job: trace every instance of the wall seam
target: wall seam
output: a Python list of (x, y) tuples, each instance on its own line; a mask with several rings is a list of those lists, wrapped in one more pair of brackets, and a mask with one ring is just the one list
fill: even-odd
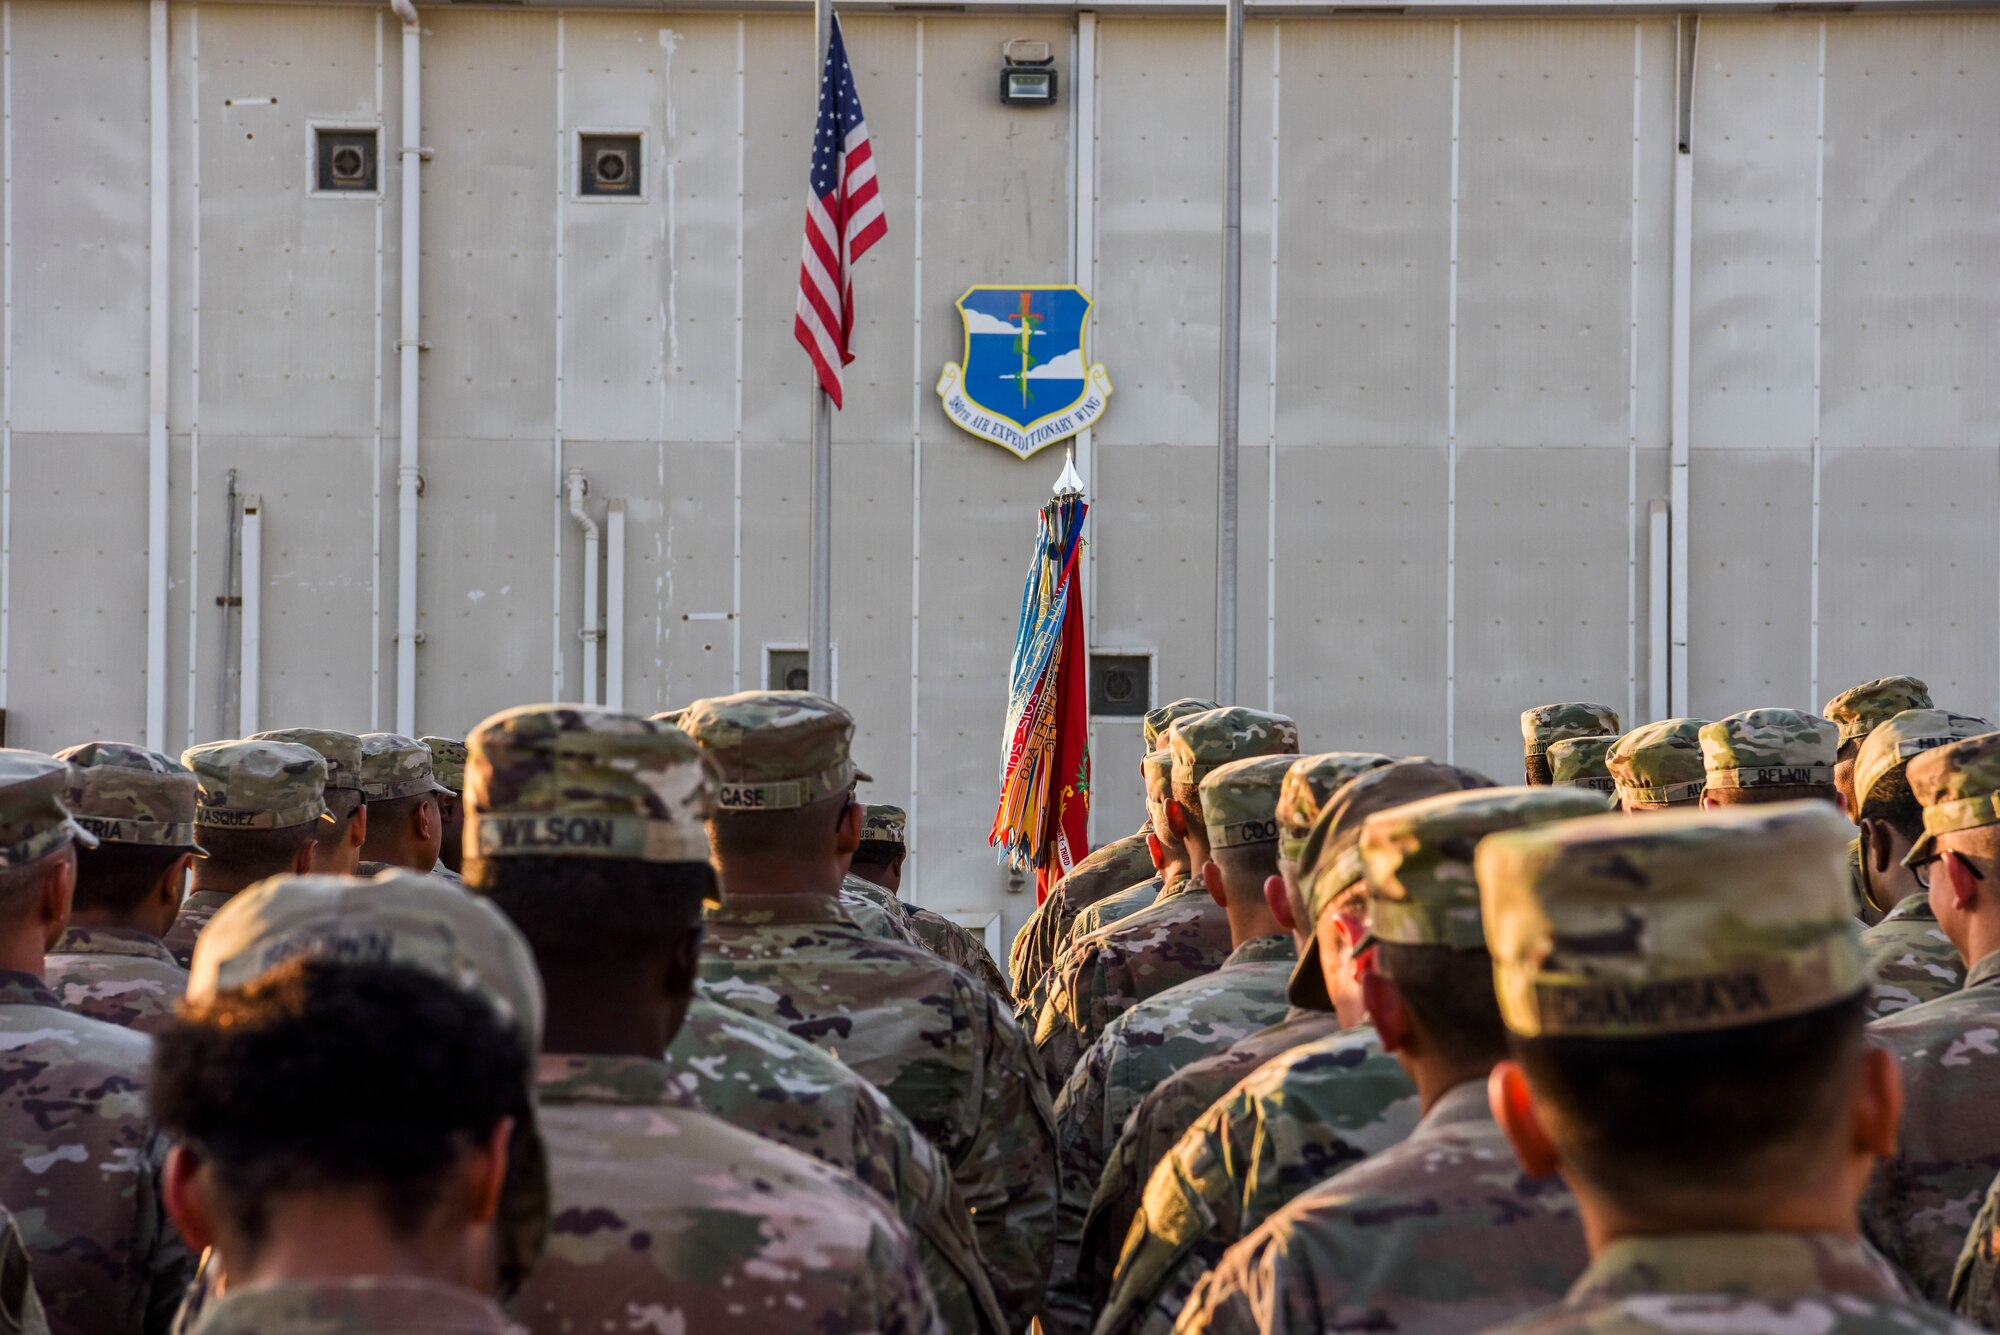
[(1445, 632), (1445, 758), (1448, 764), (1455, 760), (1456, 702), (1456, 638), (1455, 634), (1456, 568), (1458, 297), (1462, 25), (1454, 20), (1452, 38), (1451, 128), (1450, 151), (1448, 297), (1447, 397), (1446, 579)]

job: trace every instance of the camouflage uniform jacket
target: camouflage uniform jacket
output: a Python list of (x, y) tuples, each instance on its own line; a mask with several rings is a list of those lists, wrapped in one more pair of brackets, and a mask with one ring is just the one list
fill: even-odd
[(1154, 905), (1075, 945), (1066, 964), (1053, 971), (1057, 978), (1039, 1015), (1034, 1039), (1052, 1090), (1059, 1090), (1085, 1052), (1112, 1021), (1134, 1005), (1179, 984), (1217, 969), (1233, 948), (1226, 912), (1212, 901), (1203, 883), (1190, 878), (1164, 884)]
[(697, 995), (665, 1059), (676, 1083), (705, 1109), (733, 1126), (773, 1140), (852, 1173), (892, 1205), (914, 1238), (942, 1318), (950, 1331), (1004, 1331), (1007, 1325), (988, 1282), (969, 1215), (941, 1157), (881, 1092), (842, 1063), (786, 1031)]
[(1054, 1240), (1056, 1193), (1053, 1113), (1031, 1048), (1002, 1005), (970, 976), (916, 946), (867, 938), (839, 903), (819, 894), (747, 897), (712, 914), (703, 946), (702, 977), (708, 995), (725, 1005), (780, 1026), (832, 1055), (875, 1084), (946, 1157), (975, 1226), (995, 1292), (1018, 1329), (1042, 1301)]
[(175, 961), (184, 969), (190, 967), (192, 954), (197, 937), (210, 919), (234, 895), (211, 890), (197, 890), (187, 896), (163, 941)]
[(1862, 931), (1861, 939), (1874, 983), (1869, 1004), (1870, 1018), (1879, 1018), (1956, 992), (1963, 986), (1965, 971), (1960, 955), (1939, 926), (1926, 894), (1915, 893), (1902, 900), (1877, 924)]
[(31, 1264), (21, 1237), (18, 1223), (4, 1207), (0, 1207), (0, 1335), (50, 1335), (50, 1328), (32, 1279)]
[(548, 1151), (552, 1204), (548, 1247), (512, 1305), (515, 1317), (539, 1333), (617, 1329), (704, 1332), (937, 1332), (943, 1330), (909, 1237), (881, 1201), (852, 1177), (703, 1112), (677, 1088), (665, 1063), (640, 1057), (544, 1054), (536, 1077), (540, 1128)]
[(1156, 876), (1105, 897), (1076, 914), (1065, 949), (1072, 947), (1077, 942), (1133, 915), (1157, 902), (1164, 887), (1163, 877)]
[(1260, 1067), (1202, 1115), (1155, 1169), (1146, 1185), (1140, 1209), (1123, 1245), (1101, 1329), (1168, 1330), (1198, 1280), (1218, 1262), (1226, 1250), (1297, 1196), (1345, 1167), (1404, 1140), (1419, 1122), (1417, 1091), (1393, 1056), (1383, 1051), (1373, 1027), (1363, 1025), (1288, 1051)]
[(915, 942), (976, 977), (1003, 1005), (1011, 1007), (1013, 998), (1006, 981), (997, 964), (976, 935), (949, 917), (920, 906), (904, 905), (909, 929)]
[(1954, 1272), (1950, 1295), (1952, 1311), (1988, 1330), (2000, 1330), (2000, 1177), (1996, 1177), (1969, 1232)]
[(166, 1145), (147, 1117), (144, 1088), (153, 1046), (147, 1036), (68, 1012), (38, 978), (24, 973), (0, 972), (0, 1129), (9, 1150), (0, 1163), (0, 1199), (13, 1211), (33, 1267), (36, 1286), (55, 1335), (118, 1335), (166, 1330), (190, 1278), (189, 1257), (164, 1209), (161, 1189)]
[(1286, 1009), (1285, 989), (1297, 955), (1295, 939), (1286, 933), (1255, 938), (1234, 949), (1219, 969), (1166, 990), (1117, 1016), (1091, 1047), (1057, 1098), (1059, 1202), (1056, 1259), (1045, 1326), (1087, 1331), (1096, 1296), (1078, 1271), (1078, 1251), (1086, 1216), (1107, 1159), (1130, 1113), (1148, 1092), (1179, 1067), (1220, 1050), (1274, 1022)]
[(1217, 1053), (1180, 1068), (1145, 1096), (1130, 1116), (1106, 1164), (1085, 1221), (1079, 1251), (1079, 1274), (1097, 1306), (1107, 1298), (1122, 1244), (1140, 1209), (1142, 1195), (1152, 1172), (1197, 1119), (1253, 1071), (1287, 1051), (1340, 1032), (1339, 1019), (1331, 1012), (1291, 1007), (1280, 1021)]
[(135, 929), (70, 927), (45, 961), (45, 982), (68, 1009), (98, 1020), (152, 1034), (165, 1025), (185, 992), (187, 976), (160, 939)]
[(1010, 950), (1009, 971), (1015, 995), (1023, 998), (1059, 956), (1076, 914), (1087, 905), (1151, 876), (1153, 868), (1146, 830), (1095, 849), (1054, 884), (1047, 895), (1015, 937)]
[(505, 1335), (517, 1329), (489, 1299), (456, 1285), (415, 1278), (370, 1277), (283, 1283), (236, 1289), (206, 1308), (188, 1335)]
[[(1057, 942), (1053, 960), (1031, 988), (1017, 991), (1016, 1016), (1024, 1029), (1032, 1033), (1051, 992), (1069, 964), (1078, 943), (1091, 933), (1078, 930), (1083, 913), (1074, 916), (1061, 940)], [(1155, 903), (1167, 879), (1157, 874), (1099, 900), (1090, 907), (1135, 896), (1142, 898), (1141, 908)]]
[(842, 906), (853, 921), (868, 936), (875, 939), (917, 944), (909, 928), (900, 902), (879, 887), (851, 875), (844, 878), (839, 897)]
[(1561, 1303), (1494, 1329), (1489, 1335), (1681, 1335), (1691, 1332), (1737, 1332), (1747, 1335), (1805, 1331), (1819, 1335), (1977, 1335), (1971, 1327), (1907, 1297), (1894, 1270), (1857, 1241), (1826, 1234), (1736, 1232), (1623, 1238), (1612, 1243), (1596, 1258)]
[(1230, 1251), (1197, 1289), (1180, 1315), (1177, 1330), (1316, 1334), (1322, 1330), (1367, 1331), (1374, 1335), (1460, 1335), (1558, 1302), (1590, 1262), (1574, 1199), (1560, 1180), (1524, 1177), (1504, 1134), (1488, 1109), (1484, 1078), (1446, 1090), (1405, 1141), (1349, 1168), (1297, 1198)]
[(1975, 964), (1962, 991), (1897, 1013), (1869, 1025), (1871, 1036), (1893, 1049), (1901, 1064), (1905, 1089), (1905, 1108), (1896, 1155), (1878, 1163), (1861, 1206), (1862, 1225), (1870, 1241), (1907, 1275), (1920, 1295), (1933, 1302), (1945, 1302), (1953, 1270), (1971, 1220), (2000, 1166), (2000, 1117), (1993, 1114), (2000, 1087), (2000, 951)]

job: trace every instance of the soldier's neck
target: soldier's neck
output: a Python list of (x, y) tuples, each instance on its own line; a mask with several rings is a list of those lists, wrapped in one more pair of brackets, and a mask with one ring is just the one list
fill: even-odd
[(754, 855), (725, 856), (717, 854), (717, 871), (725, 899), (777, 895), (822, 895), (833, 898), (838, 895), (844, 873), (839, 859), (803, 859)]
[[(432, 1279), (490, 1293), (460, 1238), (400, 1237), (381, 1216), (381, 1206), (373, 1193), (327, 1193), (270, 1201), (267, 1232), (254, 1250), (218, 1239), (229, 1277), (225, 1288), (371, 1277)], [(231, 1263), (231, 1254), (248, 1257), (247, 1263)]]
[(542, 1051), (554, 1055), (635, 1056), (662, 1059), (685, 1015), (686, 999), (676, 1002), (652, 994), (654, 989), (636, 976), (607, 978), (601, 969), (584, 976), (546, 975), (547, 1010)]
[[(234, 869), (219, 866), (211, 859), (197, 859), (193, 869), (191, 890), (197, 892), (204, 891), (232, 895), (276, 873), (244, 873)], [(291, 868), (287, 867), (282, 870), (288, 873)]]
[(75, 928), (97, 930), (116, 930), (140, 932), (157, 937), (164, 935), (155, 922), (142, 919), (136, 915), (115, 913), (101, 910), (77, 910), (72, 912), (70, 926)]
[(1625, 1209), (1571, 1174), (1563, 1174), (1577, 1200), (1588, 1247), (1594, 1257), (1619, 1239), (1694, 1233), (1740, 1232), (1817, 1233), (1849, 1238), (1858, 1236), (1855, 1200), (1839, 1191), (1840, 1173), (1824, 1173), (1827, 1185), (1788, 1196), (1757, 1192), (1703, 1192), (1655, 1193), (1642, 1210)]

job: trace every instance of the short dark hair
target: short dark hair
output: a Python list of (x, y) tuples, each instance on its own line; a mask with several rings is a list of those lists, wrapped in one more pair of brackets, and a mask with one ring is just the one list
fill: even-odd
[(707, 822), (711, 843), (718, 854), (754, 855), (787, 850), (805, 859), (831, 852), (835, 833), (853, 799), (851, 791), (844, 791), (798, 807), (778, 810), (740, 811), (719, 811)]
[(1279, 873), (1276, 841), (1262, 841), (1255, 843), (1224, 848), (1211, 848), (1209, 859), (1221, 865), (1229, 883), (1237, 892), (1233, 897), (1241, 900), (1247, 898), (1258, 904), (1263, 904), (1263, 886), (1268, 877)]
[(1795, 1177), (1820, 1136), (1841, 1122), (1841, 1110), (1865, 1046), (1865, 994), (1808, 1012), (1752, 1026), (1654, 1038), (1514, 1037), (1510, 1043), (1535, 1092), (1556, 1113), (1548, 1130), (1577, 1172), (1620, 1204), (1636, 1205), (1667, 1189), (1749, 1190)]
[(358, 790), (345, 788), (327, 788), (325, 792), (325, 802), (334, 820), (315, 822), (316, 841), (322, 847), (335, 847), (346, 838), (354, 817), (364, 804), (362, 795)]
[(229, 827), (199, 827), (196, 838), (209, 855), (209, 860), (218, 868), (239, 876), (258, 879), (291, 872), (299, 849), (316, 839), (321, 822), (316, 820), (304, 824), (277, 828)]
[(267, 1236), (271, 1201), (288, 1194), (361, 1188), (375, 1194), (385, 1222), (404, 1238), (420, 1230), (444, 1197), (454, 1163), (505, 1119), (525, 1112), (531, 1075), (528, 1047), (488, 1003), (430, 974), (406, 966), (299, 959), (205, 1002), (187, 1005), (156, 1039), (149, 1092), (152, 1115), (167, 1135), (188, 1145), (212, 1167), (220, 1208), (253, 1247)]
[(908, 848), (904, 843), (886, 840), (863, 840), (859, 845), (852, 859), (852, 864), (860, 866), (893, 867), (903, 860)]
[(78, 845), (78, 867), (73, 906), (75, 910), (121, 916), (134, 912), (173, 864), (189, 851), (187, 848), (104, 841), (94, 850)]
[(1442, 1057), (1456, 1064), (1496, 1063), (1508, 1054), (1507, 1035), (1493, 983), (1491, 958), (1487, 950), (1382, 942), (1377, 945), (1377, 966), (1394, 984)]
[(1524, 767), (1526, 783), (1531, 786), (1550, 786), (1554, 783), (1552, 766), (1544, 753), (1529, 752), (1524, 755)]
[(1773, 784), (1748, 787), (1717, 787), (1712, 785), (1705, 788), (1705, 793), (1713, 797), (1717, 806), (1745, 806), (1805, 800), (1816, 800), (1832, 803), (1838, 802), (1838, 791), (1832, 782), (1822, 784)]
[(608, 943), (653, 941), (699, 927), (704, 900), (715, 895), (716, 874), (708, 863), (660, 863), (628, 859), (537, 855), (489, 859), (467, 856), (462, 873), (467, 886), (490, 899), (523, 932), (544, 968), (605, 965)]
[(385, 830), (394, 830), (408, 824), (415, 811), (421, 804), (438, 796), (434, 793), (425, 792), (404, 797), (379, 799), (368, 801), (371, 832), (378, 819), (383, 823)]
[(1909, 785), (1906, 770), (1899, 768), (1875, 782), (1857, 814), (1862, 820), (1882, 820), (1914, 843), (1923, 833), (1923, 809)]

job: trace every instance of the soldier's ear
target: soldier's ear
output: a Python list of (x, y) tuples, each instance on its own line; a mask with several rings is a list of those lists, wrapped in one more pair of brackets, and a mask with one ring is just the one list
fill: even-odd
[(1889, 1157), (1896, 1153), (1903, 1108), (1903, 1089), (1897, 1056), (1888, 1048), (1868, 1042), (1864, 1049), (1851, 1112), (1853, 1151), (1871, 1161)]
[(358, 804), (349, 819), (348, 842), (359, 849), (366, 841), (368, 824), (368, 805), (365, 801)]
[(1285, 930), (1296, 932), (1297, 928), (1284, 879), (1279, 875), (1271, 875), (1265, 880), (1264, 893), (1267, 905), (1272, 915)]
[(1406, 1047), (1414, 1031), (1412, 1016), (1393, 980), (1378, 969), (1370, 969), (1361, 976), (1360, 982), (1364, 1006), (1381, 1039), (1384, 1050), (1394, 1053)]
[(1171, 800), (1164, 804), (1170, 833), (1176, 838), (1184, 841), (1187, 837), (1190, 824), (1187, 811), (1178, 801)]
[(190, 1254), (197, 1255), (215, 1244), (214, 1215), (202, 1162), (196, 1153), (184, 1145), (176, 1145), (168, 1151), (163, 1182), (163, 1204), (179, 1231)]
[(1164, 848), (1157, 834), (1150, 832), (1146, 835), (1148, 849), (1152, 864), (1156, 871), (1160, 869), (1166, 860)]
[(1226, 909), (1228, 905), (1228, 895), (1223, 870), (1220, 865), (1210, 858), (1204, 861), (1200, 870), (1201, 877), (1211, 899), (1218, 907)]
[(1489, 1109), (1506, 1136), (1524, 1173), (1538, 1179), (1555, 1176), (1559, 1165), (1559, 1157), (1537, 1113), (1529, 1085), (1522, 1067), (1510, 1060), (1503, 1060), (1491, 1070), (1488, 1081)]
[(77, 870), (76, 857), (72, 847), (64, 856), (56, 856), (43, 876), (40, 893), (40, 906), (46, 937), (45, 949), (52, 949), (68, 926), (72, 909)]

